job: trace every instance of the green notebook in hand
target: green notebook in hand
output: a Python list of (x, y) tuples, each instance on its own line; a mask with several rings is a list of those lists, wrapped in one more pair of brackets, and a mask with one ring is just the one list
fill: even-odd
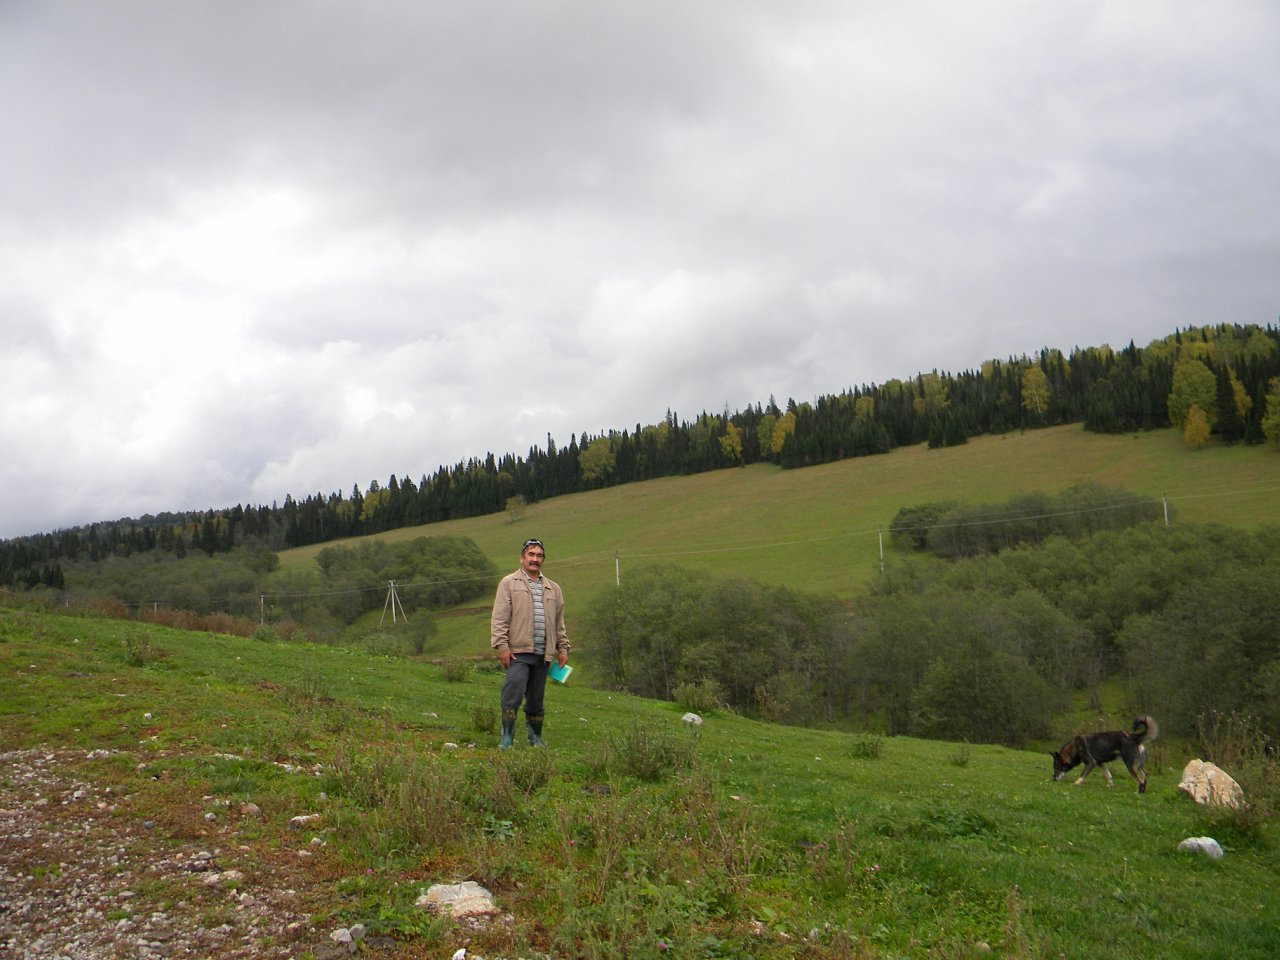
[(561, 666), (558, 664), (553, 664), (549, 669), (549, 677), (554, 681), (563, 684), (567, 682), (570, 676), (573, 671), (573, 667), (568, 665)]

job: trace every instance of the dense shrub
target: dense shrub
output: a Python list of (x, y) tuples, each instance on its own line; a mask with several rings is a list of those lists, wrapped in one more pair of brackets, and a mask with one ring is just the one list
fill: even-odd
[(636, 571), (620, 589), (609, 588), (587, 604), (583, 631), (592, 637), (591, 652), (608, 684), (640, 696), (701, 704), (715, 703), (757, 717), (767, 705), (774, 719), (793, 716), (830, 719), (842, 710), (848, 662), (843, 650), (847, 639), (845, 611), (835, 602), (741, 578), (717, 578), (666, 566)]
[(952, 501), (907, 506), (898, 511), (890, 527), (894, 543), (916, 550), (927, 550), (951, 559), (993, 554), (1018, 545), (1038, 544), (1055, 535), (1080, 537), (1106, 530), (1121, 529), (1164, 517), (1164, 508), (1161, 501), (1093, 483), (1077, 484), (1055, 495), (1040, 493), (1023, 494), (997, 504), (959, 504)]

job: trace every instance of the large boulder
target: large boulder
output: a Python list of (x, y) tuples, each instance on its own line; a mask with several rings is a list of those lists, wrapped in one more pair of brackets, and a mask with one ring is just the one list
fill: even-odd
[(1205, 805), (1220, 805), (1236, 809), (1244, 803), (1243, 791), (1233, 778), (1213, 763), (1193, 758), (1184, 769), (1178, 789), (1192, 797), (1197, 803)]

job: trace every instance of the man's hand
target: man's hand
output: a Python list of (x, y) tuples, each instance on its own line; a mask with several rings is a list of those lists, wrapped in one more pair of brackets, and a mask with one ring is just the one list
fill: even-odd
[(504, 670), (508, 668), (512, 658), (512, 654), (509, 648), (504, 647), (498, 651), (498, 656)]
[(559, 666), (563, 668), (567, 664), (568, 658), (567, 652), (563, 651), (559, 651), (557, 659)]

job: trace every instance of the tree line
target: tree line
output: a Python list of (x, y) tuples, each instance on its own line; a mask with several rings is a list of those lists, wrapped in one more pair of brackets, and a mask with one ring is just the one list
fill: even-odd
[(1047, 346), (1034, 356), (994, 360), (959, 374), (924, 372), (913, 378), (851, 388), (807, 402), (759, 403), (734, 413), (701, 413), (689, 421), (670, 410), (659, 423), (592, 435), (584, 431), (559, 447), (551, 436), (524, 455), (487, 453), (419, 477), (390, 475), (386, 482), (371, 481), (365, 490), (285, 496), (283, 503), (150, 515), (0, 541), (0, 586), (63, 588), (65, 563), (156, 552), (181, 558), (192, 552), (213, 556), (256, 541), (275, 551), (457, 518), (491, 514), (558, 496), (621, 484), (764, 462), (796, 468), (923, 443), (936, 447), (965, 443), (970, 436), (1080, 422), (1086, 430), (1114, 433), (1177, 426), (1190, 443), (1280, 441), (1280, 327), (1226, 324), (1178, 331), (1143, 348), (1077, 347), (1068, 355)]

